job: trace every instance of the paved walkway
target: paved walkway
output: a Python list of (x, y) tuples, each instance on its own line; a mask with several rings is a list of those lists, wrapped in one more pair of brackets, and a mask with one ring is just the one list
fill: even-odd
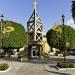
[(0, 59), (0, 63), (8, 63), (11, 68), (8, 72), (2, 73), (0, 73), (0, 75), (16, 75), (16, 73), (25, 63), (18, 62), (14, 61), (11, 61)]
[(56, 64), (57, 63), (53, 61), (48, 64), (34, 63), (25, 63), (21, 62), (11, 61), (0, 59), (0, 63), (3, 62), (5, 62), (9, 64), (11, 68), (12, 69), (5, 73), (0, 73), (0, 75), (75, 75), (75, 70), (65, 70), (61, 71), (57, 70), (55, 66)]
[(17, 73), (17, 75), (75, 75), (75, 70), (70, 70), (60, 71), (55, 68), (55, 65), (49, 64), (36, 64), (28, 63), (28, 64), (24, 66), (20, 69), (19, 70)]

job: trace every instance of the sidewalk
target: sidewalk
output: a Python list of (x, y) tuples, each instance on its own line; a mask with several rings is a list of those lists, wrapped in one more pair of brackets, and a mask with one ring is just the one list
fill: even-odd
[(16, 75), (16, 73), (25, 63), (13, 61), (3, 60), (5, 59), (0, 59), (0, 63), (8, 63), (11, 68), (8, 72), (2, 73), (0, 73), (0, 75)]

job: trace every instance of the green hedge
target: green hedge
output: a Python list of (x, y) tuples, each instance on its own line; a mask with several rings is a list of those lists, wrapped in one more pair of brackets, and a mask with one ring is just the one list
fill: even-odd
[(12, 21), (3, 21), (3, 35), (2, 33), (3, 37), (2, 35), (3, 38), (2, 43), (2, 47), (5, 49), (18, 48), (24, 47), (25, 44), (26, 46), (27, 40), (27, 34), (23, 25), (20, 24)]
[(0, 66), (0, 71), (3, 71), (9, 68), (9, 65), (6, 63), (1, 63)]
[[(50, 47), (55, 48), (62, 50), (63, 50), (64, 46), (63, 38), (62, 35), (63, 37), (62, 25), (55, 25), (54, 27), (49, 30), (46, 34), (47, 38), (47, 41)], [(67, 25), (64, 26), (65, 38), (65, 42), (70, 44), (66, 47), (68, 47), (70, 49), (74, 48), (73, 49), (75, 48), (75, 29), (74, 29), (71, 27)]]
[(75, 67), (73, 63), (69, 62), (59, 62), (58, 64), (57, 62), (57, 67), (62, 68), (74, 68)]

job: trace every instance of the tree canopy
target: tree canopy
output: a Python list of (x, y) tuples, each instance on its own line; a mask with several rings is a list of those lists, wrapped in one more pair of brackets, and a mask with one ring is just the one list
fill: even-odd
[(26, 43), (27, 38), (26, 37), (26, 33), (24, 28), (21, 24), (11, 21), (3, 21), (3, 25), (2, 36), (3, 38), (2, 43), (3, 41), (2, 47), (5, 48), (19, 48), (23, 47)]
[[(53, 28), (48, 31), (46, 35), (47, 35), (47, 41), (50, 46), (54, 48), (63, 49), (64, 47), (63, 39), (62, 35), (63, 37), (62, 30), (62, 25), (55, 25)], [(65, 39), (66, 47), (70, 48), (73, 49), (71, 48), (75, 49), (75, 31), (72, 27), (65, 25), (64, 28), (65, 35)]]

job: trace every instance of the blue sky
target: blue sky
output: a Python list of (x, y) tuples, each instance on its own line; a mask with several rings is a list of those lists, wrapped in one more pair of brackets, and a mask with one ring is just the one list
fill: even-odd
[[(71, 0), (37, 0), (38, 6), (37, 7), (37, 11), (43, 22), (44, 27), (44, 31), (48, 31), (53, 25), (59, 23), (61, 20), (61, 15), (64, 14), (65, 16), (65, 20), (66, 24), (67, 22), (71, 24), (70, 22), (72, 22), (71, 9), (71, 3), (72, 5)], [(2, 14), (3, 13), (5, 17), (5, 19), (15, 21), (22, 24), (26, 29), (27, 22), (31, 15), (33, 11), (33, 5), (32, 5), (34, 1), (35, 0), (0, 0), (0, 14)]]

